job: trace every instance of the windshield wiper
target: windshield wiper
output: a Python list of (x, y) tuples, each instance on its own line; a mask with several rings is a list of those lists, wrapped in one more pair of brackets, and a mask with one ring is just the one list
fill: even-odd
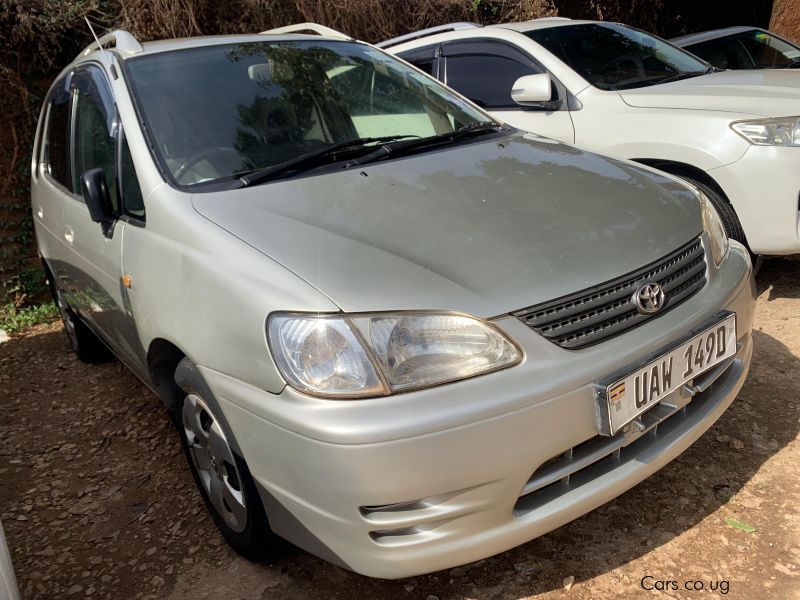
[(466, 136), (470, 136), (475, 134), (479, 134), (499, 131), (503, 129), (503, 127), (493, 122), (489, 122), (474, 121), (457, 129), (451, 133), (441, 134), (442, 136), (454, 139), (462, 138)]
[(369, 147), (373, 144), (383, 144), (411, 137), (420, 137), (413, 135), (399, 135), (376, 137), (367, 137), (357, 138), (331, 145), (320, 150), (307, 153), (277, 164), (237, 174), (242, 187), (246, 187), (267, 181), (288, 172), (316, 167), (324, 163), (326, 159), (336, 159), (336, 154), (347, 151)]
[(659, 80), (655, 83), (660, 84), (696, 77), (721, 71), (722, 70), (710, 64), (704, 71), (691, 71), (679, 73)]
[(453, 131), (422, 138), (381, 145), (375, 151), (347, 162), (344, 167), (351, 167), (377, 161), (392, 155), (400, 156), (408, 152), (422, 148), (446, 144), (466, 138), (500, 131), (504, 129), (501, 125), (491, 122), (474, 121)]
[(709, 73), (708, 69), (703, 71), (693, 71), (680, 73), (657, 80), (655, 83), (661, 84), (687, 79), (707, 74)]
[[(328, 159), (335, 161), (338, 153), (369, 147), (373, 144), (378, 144), (377, 149), (365, 155), (344, 164), (346, 168), (377, 161), (390, 155), (401, 155), (406, 152), (425, 147), (445, 144), (469, 137), (481, 135), (502, 130), (503, 127), (493, 122), (474, 121), (451, 132), (425, 137), (410, 134), (376, 137), (359, 138), (339, 143), (317, 151), (305, 154), (278, 164), (237, 175), (243, 188), (273, 179), (288, 172), (313, 168), (321, 165)], [(409, 140), (405, 138), (418, 138)]]

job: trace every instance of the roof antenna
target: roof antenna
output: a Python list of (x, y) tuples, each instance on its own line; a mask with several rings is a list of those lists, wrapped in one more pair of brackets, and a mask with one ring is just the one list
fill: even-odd
[(96, 34), (93, 27), (88, 18), (84, 13), (84, 19), (88, 26), (93, 36), (104, 59), (110, 64), (112, 63), (108, 58), (104, 51), (102, 44), (101, 45), (100, 40)]

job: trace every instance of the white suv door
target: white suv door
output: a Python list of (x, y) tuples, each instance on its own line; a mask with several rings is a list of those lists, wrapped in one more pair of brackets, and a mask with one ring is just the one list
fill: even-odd
[[(113, 348), (116, 354), (135, 370), (144, 368), (144, 352), (140, 343), (123, 279), (123, 241), (128, 220), (120, 217), (124, 216), (120, 170), (124, 164), (121, 154), (120, 127), (113, 95), (105, 74), (99, 66), (89, 64), (76, 68), (72, 80), (72, 188), (75, 193), (64, 195), (63, 216), (66, 241), (70, 251), (66, 270), (68, 274), (71, 306), (76, 309), (85, 322)], [(81, 192), (81, 181), (83, 173), (96, 168), (103, 168), (116, 221), (106, 230), (92, 219)]]
[[(483, 38), (471, 38), (437, 44), (435, 49), (417, 49), (398, 53), (399, 56), (438, 78), (480, 106), (501, 122), (509, 122), (519, 128), (568, 143), (574, 143), (575, 134), (567, 100), (567, 89), (553, 78), (552, 95), (549, 101), (536, 106), (521, 106), (512, 99), (511, 91), (519, 77), (545, 73), (544, 67), (521, 49), (502, 40)], [(431, 63), (425, 54), (435, 54), (435, 62)]]
[(70, 168), (70, 131), (71, 107), (69, 82), (72, 74), (66, 74), (54, 84), (49, 94), (42, 116), (44, 123), (40, 134), (38, 160), (32, 173), (32, 183), (31, 187), (33, 215), (36, 225), (38, 246), (43, 255), (48, 257), (53, 276), (58, 279), (65, 277), (63, 266), (67, 258), (67, 251), (62, 211), (65, 198), (71, 194), (72, 179)]

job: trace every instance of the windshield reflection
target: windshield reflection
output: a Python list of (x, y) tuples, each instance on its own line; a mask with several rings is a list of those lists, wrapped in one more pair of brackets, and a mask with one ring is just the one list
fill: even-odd
[(153, 140), (157, 157), (179, 186), (193, 186), (234, 179), (239, 174), (270, 167), (355, 139), (394, 136), (424, 138), (450, 133), (472, 123), (489, 123), (491, 119), (431, 79), (394, 58), (362, 43), (316, 41), (270, 41), (208, 46), (143, 56), (126, 61), (126, 70), (139, 105), (144, 124)]

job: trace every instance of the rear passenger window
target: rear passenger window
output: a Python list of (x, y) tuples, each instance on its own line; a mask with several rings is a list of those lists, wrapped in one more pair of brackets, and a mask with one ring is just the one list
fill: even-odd
[(430, 75), (435, 76), (434, 67), (436, 45), (406, 51), (398, 54), (399, 57)]
[(70, 145), (69, 141), (70, 127), (70, 95), (64, 80), (58, 82), (52, 92), (47, 119), (47, 130), (44, 143), (42, 159), (47, 173), (51, 178), (72, 192), (72, 183), (70, 175)]

